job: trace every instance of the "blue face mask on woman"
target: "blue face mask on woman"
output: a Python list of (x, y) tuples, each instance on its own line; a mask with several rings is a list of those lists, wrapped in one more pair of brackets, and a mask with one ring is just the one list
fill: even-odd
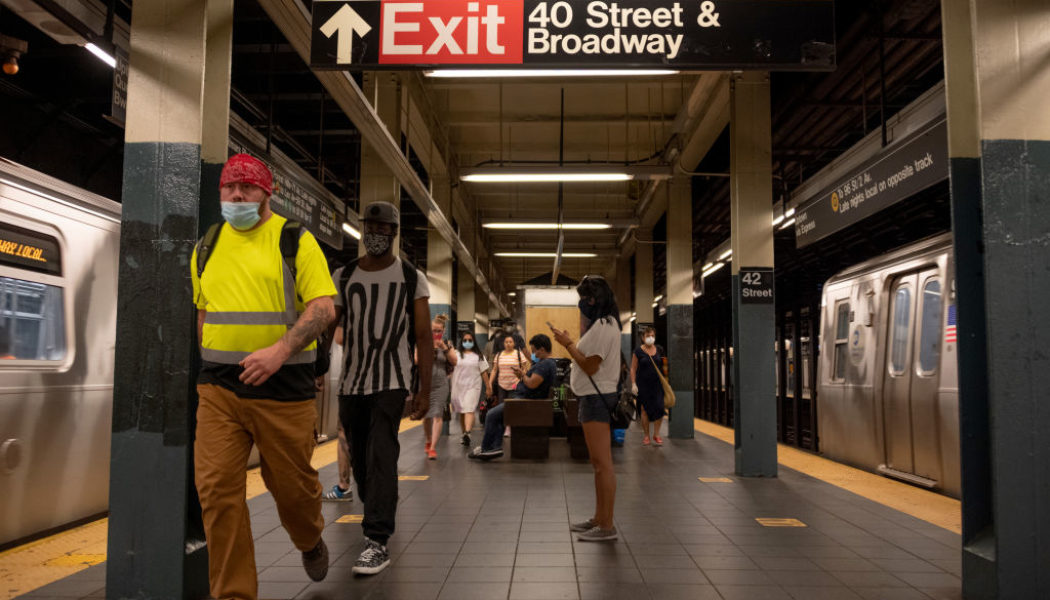
[(260, 219), (259, 211), (260, 203), (254, 202), (221, 202), (221, 213), (225, 220), (234, 228), (238, 230), (246, 230), (252, 228)]
[(465, 340), (461, 343), (465, 349), (472, 349), (474, 345), (474, 342), (470, 340)]

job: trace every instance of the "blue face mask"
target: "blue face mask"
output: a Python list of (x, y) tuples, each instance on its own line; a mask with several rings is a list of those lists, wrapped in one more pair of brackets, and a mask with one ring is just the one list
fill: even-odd
[(462, 342), (463, 347), (466, 349), (472, 349), (474, 345), (474, 342), (470, 340), (466, 340)]
[(539, 361), (534, 351), (531, 355), (531, 358), (534, 363)]
[(232, 227), (238, 230), (246, 230), (252, 228), (260, 219), (259, 211), (260, 203), (250, 202), (221, 202), (221, 211), (224, 218)]

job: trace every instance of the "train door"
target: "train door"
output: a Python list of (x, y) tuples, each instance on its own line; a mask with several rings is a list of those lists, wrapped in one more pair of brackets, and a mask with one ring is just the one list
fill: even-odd
[(940, 478), (940, 463), (937, 412), (937, 363), (939, 359), (942, 300), (942, 281), (937, 268), (906, 274), (893, 282), (890, 295), (889, 329), (883, 391), (883, 410), (885, 422), (886, 462), (882, 471), (915, 483), (932, 487)]

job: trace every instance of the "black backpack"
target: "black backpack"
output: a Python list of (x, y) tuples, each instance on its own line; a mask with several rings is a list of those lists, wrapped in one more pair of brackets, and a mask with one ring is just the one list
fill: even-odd
[[(409, 346), (410, 355), (414, 357), (416, 348), (414, 302), (418, 281), (418, 272), (413, 263), (401, 258), (401, 263), (406, 286), (406, 310), (408, 318), (408, 328), (406, 334)], [(341, 325), (345, 336), (348, 329), (349, 312), (346, 291), (350, 279), (357, 268), (360, 258), (354, 258), (345, 264), (340, 275), (338, 293), (342, 303), (343, 311)], [(414, 393), (418, 388), (418, 370), (414, 358), (412, 359), (410, 391)], [(351, 356), (350, 352), (344, 352), (344, 369), (348, 369)]]

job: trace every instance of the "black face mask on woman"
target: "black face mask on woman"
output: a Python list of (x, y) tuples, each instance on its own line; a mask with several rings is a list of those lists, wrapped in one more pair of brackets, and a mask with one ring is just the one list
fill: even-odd
[(592, 322), (596, 321), (601, 315), (598, 314), (598, 309), (596, 305), (591, 303), (592, 300), (588, 298), (581, 298), (578, 305), (579, 309), (585, 318)]

